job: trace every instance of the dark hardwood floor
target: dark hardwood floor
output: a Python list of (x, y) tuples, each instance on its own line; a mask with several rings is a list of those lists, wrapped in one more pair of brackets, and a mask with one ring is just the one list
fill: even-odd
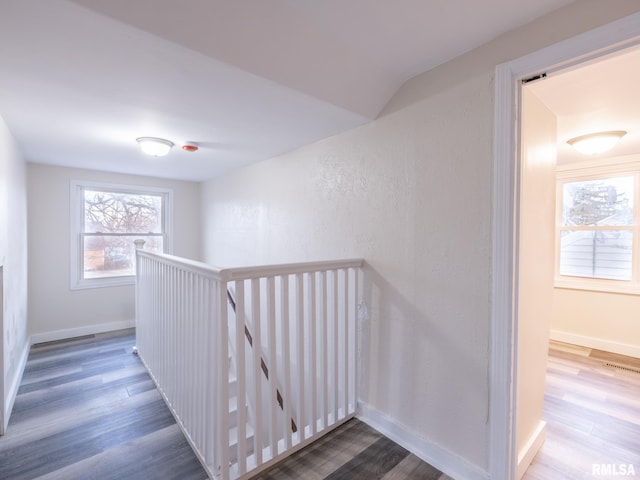
[(126, 479), (131, 478), (200, 480), (208, 478), (138, 358), (131, 353), (135, 340), (132, 331), (78, 338), (74, 340), (37, 345), (32, 347), (6, 435), (0, 438), (0, 479), (22, 480), (35, 479)]
[(255, 480), (371, 480), (375, 479), (386, 480), (452, 480), (447, 476), (357, 419), (352, 419), (339, 428), (256, 477)]
[[(546, 441), (524, 476), (523, 480), (578, 480), (604, 478), (640, 478), (640, 360), (591, 349), (552, 342), (549, 352), (545, 397), (544, 418), (547, 422)], [(630, 470), (635, 474), (631, 477), (627, 475)], [(604, 365), (608, 363), (622, 368)]]
[[(132, 330), (37, 345), (32, 348), (5, 437), (0, 437), (0, 479), (5, 480), (92, 480), (160, 479), (201, 480), (208, 478), (138, 358), (130, 352), (135, 341)], [(358, 420), (354, 419), (255, 478), (269, 480), (291, 479), (354, 480), (450, 480), (449, 478)]]

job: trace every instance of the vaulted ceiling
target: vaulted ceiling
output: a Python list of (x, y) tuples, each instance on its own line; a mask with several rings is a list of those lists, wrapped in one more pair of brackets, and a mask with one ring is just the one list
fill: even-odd
[[(26, 159), (32, 162), (201, 181), (257, 161), (268, 158), (371, 121), (406, 80), (570, 2), (566, 0), (538, 0), (534, 2), (454, 0), (144, 0), (1, 0), (0, 31), (0, 113), (15, 137)], [(164, 137), (177, 144), (169, 155), (161, 158), (146, 157), (138, 150), (135, 138), (142, 136)], [(200, 151), (191, 154), (178, 148), (188, 142), (199, 144)]]

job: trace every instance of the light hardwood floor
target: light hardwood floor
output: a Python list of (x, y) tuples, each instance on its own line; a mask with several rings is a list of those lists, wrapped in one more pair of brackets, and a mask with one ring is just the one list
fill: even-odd
[[(547, 433), (544, 445), (525, 474), (524, 480), (578, 480), (604, 478), (630, 478), (619, 474), (633, 469), (636, 477), (640, 479), (640, 372), (640, 360), (576, 346), (552, 342), (549, 352), (545, 396), (544, 418), (547, 422)], [(626, 367), (618, 368), (603, 365), (608, 362)], [(618, 476), (603, 475), (608, 470)]]
[[(131, 353), (135, 340), (132, 330), (34, 346), (31, 351), (6, 435), (0, 438), (0, 480), (92, 480), (125, 480), (130, 479), (157, 480), (204, 480), (206, 475), (138, 358)], [(353, 419), (321, 439), (258, 476), (257, 480), (371, 480), (452, 480), (357, 419)]]

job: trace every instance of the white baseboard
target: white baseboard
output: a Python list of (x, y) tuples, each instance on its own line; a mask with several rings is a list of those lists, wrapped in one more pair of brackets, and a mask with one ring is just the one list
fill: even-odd
[(557, 330), (551, 330), (550, 335), (551, 340), (587, 347), (636, 358), (640, 358), (640, 346), (607, 340), (599, 338), (586, 336)]
[(423, 460), (447, 475), (458, 480), (489, 480), (489, 473), (472, 464), (465, 459), (453, 453), (434, 443), (420, 437), (411, 431), (405, 426), (399, 424), (383, 413), (364, 403), (360, 403), (358, 418)]
[(28, 340), (24, 345), (22, 353), (19, 360), (18, 369), (17, 373), (14, 377), (12, 382), (8, 389), (5, 404), (4, 402), (5, 410), (3, 413), (3, 423), (0, 427), (0, 434), (3, 435), (6, 431), (10, 417), (17, 395), (26, 365), (31, 344)]
[(74, 328), (47, 332), (31, 335), (30, 345), (34, 345), (40, 343), (55, 341), (95, 334), (126, 329), (135, 327), (135, 320), (123, 320), (125, 321), (120, 321), (97, 324)]
[(546, 422), (541, 420), (533, 433), (525, 444), (518, 453), (518, 462), (517, 466), (516, 479), (519, 480), (523, 477), (527, 469), (542, 446), (546, 436)]

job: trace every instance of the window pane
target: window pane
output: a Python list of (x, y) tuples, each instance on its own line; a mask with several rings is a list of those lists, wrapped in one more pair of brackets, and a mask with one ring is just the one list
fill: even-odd
[(631, 225), (633, 221), (633, 206), (634, 176), (628, 176), (586, 181), (570, 182), (563, 184), (563, 212), (562, 226), (583, 226), (592, 225), (615, 226)]
[(144, 250), (162, 253), (163, 249), (163, 236), (84, 236), (84, 279), (107, 277), (135, 275), (135, 247), (134, 240), (141, 238), (145, 240)]
[(577, 231), (561, 231), (560, 263), (560, 275), (621, 280), (631, 280), (632, 272), (632, 232), (628, 230), (581, 230)]
[(162, 233), (162, 196), (158, 195), (122, 193), (91, 190), (84, 190), (85, 214), (85, 223), (84, 232), (89, 233)]

